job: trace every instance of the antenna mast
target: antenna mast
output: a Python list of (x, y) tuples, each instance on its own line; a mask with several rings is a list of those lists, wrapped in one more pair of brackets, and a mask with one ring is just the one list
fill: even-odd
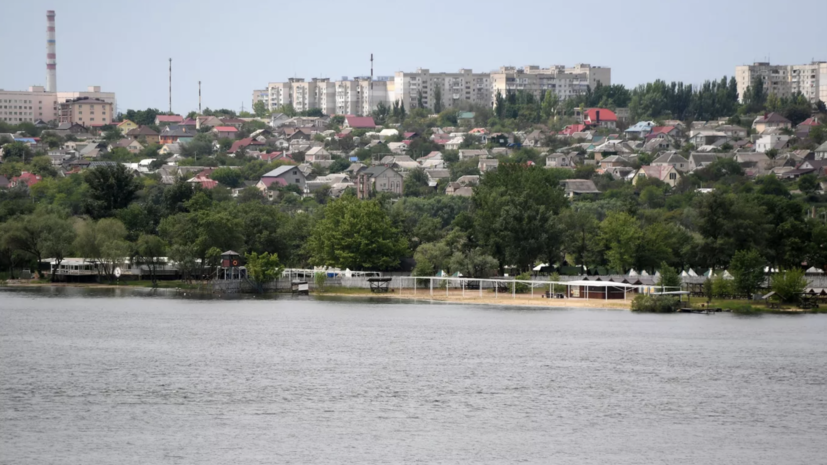
[(201, 115), (201, 82), (199, 79), (198, 84), (198, 114)]
[(169, 58), (169, 112), (172, 113), (172, 58)]

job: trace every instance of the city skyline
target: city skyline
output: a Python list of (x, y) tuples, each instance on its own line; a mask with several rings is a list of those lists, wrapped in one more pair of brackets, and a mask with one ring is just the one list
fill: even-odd
[[(503, 66), (585, 63), (612, 68), (612, 82), (630, 87), (657, 79), (694, 83), (734, 75), (736, 66), (764, 60), (777, 64), (802, 64), (827, 59), (815, 28), (802, 28), (792, 24), (777, 24), (770, 32), (762, 25), (758, 35), (732, 24), (760, 24), (765, 15), (760, 3), (740, 1), (724, 5), (704, 0), (687, 7), (704, 19), (691, 29), (701, 37), (687, 38), (674, 32), (675, 13), (668, 8), (636, 8), (637, 3), (618, 5), (602, 1), (588, 10), (603, 13), (580, 21), (553, 21), (561, 16), (585, 17), (576, 4), (526, 4), (537, 11), (532, 15), (516, 15), (512, 26), (491, 15), (490, 2), (439, 4), (439, 15), (422, 15), (423, 20), (398, 24), (398, 17), (369, 3), (356, 11), (341, 11), (338, 3), (322, 1), (313, 5), (332, 15), (314, 15), (313, 28), (288, 19), (306, 14), (306, 6), (292, 3), (276, 6), (246, 2), (227, 12), (219, 2), (145, 3), (146, 10), (159, 12), (151, 17), (132, 14), (127, 6), (91, 0), (62, 5), (39, 1), (4, 5), (0, 21), (0, 43), (17, 45), (3, 49), (4, 62), (15, 64), (0, 68), (0, 89), (25, 90), (31, 85), (46, 85), (45, 60), (46, 10), (56, 10), (58, 91), (77, 90), (94, 84), (118, 94), (118, 109), (154, 107), (165, 111), (168, 107), (168, 59), (173, 58), (173, 111), (187, 112), (198, 108), (198, 80), (202, 82), (203, 108), (250, 109), (250, 90), (291, 77), (339, 79), (370, 74), (370, 53), (375, 55), (375, 76), (390, 76), (396, 72), (427, 68), (435, 72), (454, 72), (463, 67), (486, 73)], [(799, 5), (816, 17), (827, 15), (827, 3), (807, 0)], [(487, 36), (482, 30), (503, 28), (503, 34)], [(351, 24), (349, 30), (337, 32), (337, 23)], [(89, 17), (101, 19), (90, 27)], [(605, 24), (604, 17), (613, 18), (612, 25)], [(250, 26), (251, 16), (261, 21)], [(265, 18), (273, 18), (272, 27)]]

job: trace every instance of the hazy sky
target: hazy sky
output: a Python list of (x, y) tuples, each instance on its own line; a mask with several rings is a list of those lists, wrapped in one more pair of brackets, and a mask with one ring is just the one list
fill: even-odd
[(511, 2), (483, 0), (442, 1), (420, 0), (415, 10), (395, 1), (282, 1), (204, 0), (194, 1), (0, 0), (0, 89), (19, 90), (45, 83), (46, 9), (56, 9), (58, 91), (84, 90), (92, 84), (117, 93), (119, 112), (131, 108), (168, 108), (168, 58), (173, 58), (173, 111), (184, 113), (197, 108), (197, 81), (202, 80), (203, 107), (249, 109), (252, 90), (289, 77), (350, 77), (369, 74), (369, 55), (375, 54), (375, 75), (391, 75), (396, 71), (426, 68), (432, 71), (454, 71), (462, 67), (487, 72), (503, 65), (541, 65), (586, 63), (611, 67), (613, 82), (631, 86), (659, 78), (693, 83), (734, 73), (734, 66), (770, 58), (773, 63), (798, 64), (827, 59), (827, 37), (819, 29), (827, 15), (827, 0), (800, 0), (791, 5), (763, 0), (638, 1), (596, 0), (585, 2), (534, 0)]

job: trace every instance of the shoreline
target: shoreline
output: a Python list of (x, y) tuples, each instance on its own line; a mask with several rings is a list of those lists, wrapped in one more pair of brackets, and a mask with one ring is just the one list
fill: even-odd
[(477, 296), (473, 297), (458, 295), (431, 295), (420, 293), (416, 295), (412, 292), (393, 292), (377, 294), (368, 292), (364, 293), (345, 293), (332, 291), (334, 292), (314, 292), (309, 295), (322, 297), (326, 296), (337, 297), (347, 297), (389, 299), (416, 302), (433, 302), (472, 305), (486, 305), (509, 306), (529, 308), (580, 308), (610, 310), (631, 310), (631, 300), (602, 300), (552, 299), (518, 294), (515, 298), (510, 295), (495, 298), (493, 295)]
[[(515, 296), (507, 292), (497, 295), (487, 290), (481, 295), (476, 291), (466, 291), (464, 295), (462, 291), (456, 289), (446, 292), (443, 288), (431, 295), (428, 290), (392, 289), (386, 293), (372, 293), (368, 288), (352, 288), (332, 287), (325, 290), (313, 290), (308, 295), (322, 298), (327, 297), (385, 299), (394, 299), (402, 301), (430, 303), (443, 303), (465, 305), (505, 306), (523, 308), (557, 308), (613, 310), (622, 310), (631, 311), (632, 300), (566, 299), (545, 298), (538, 294), (519, 294)], [(166, 286), (162, 285), (154, 288), (147, 282), (132, 282), (133, 284), (80, 283), (24, 281), (17, 280), (0, 282), (0, 287), (17, 288), (39, 288), (118, 289), (136, 289), (159, 290), (196, 295), (223, 297), (235, 294), (215, 293), (208, 284), (200, 283), (188, 284), (176, 281), (159, 281), (159, 283), (175, 284)], [(819, 309), (807, 310), (799, 308), (768, 309), (761, 306), (755, 306), (742, 314), (788, 314), (827, 313), (827, 309)], [(261, 296), (292, 295), (288, 290), (259, 294), (248, 294)], [(712, 304), (726, 310), (737, 301), (719, 301)], [(699, 308), (698, 302), (705, 302), (701, 299), (694, 302), (693, 308)], [(743, 305), (751, 306), (749, 301)]]
[[(309, 295), (319, 297), (347, 297), (381, 299), (392, 299), (416, 302), (435, 302), (471, 305), (490, 305), (509, 306), (529, 308), (580, 308), (618, 310), (631, 310), (631, 300), (598, 300), (556, 299), (542, 298), (539, 294), (533, 297), (525, 294), (519, 294), (515, 297), (507, 293), (503, 293), (496, 297), (493, 293), (487, 292), (481, 297), (477, 294), (463, 296), (461, 291), (453, 290), (448, 295), (436, 293), (432, 296), (422, 291), (416, 293), (412, 290), (406, 289), (401, 292), (395, 289), (387, 293), (372, 293), (369, 289), (353, 288), (345, 292), (341, 288), (328, 291), (313, 291)], [(63, 288), (107, 289), (152, 289), (152, 287), (122, 284), (88, 283), (14, 282), (4, 282), (0, 287), (23, 288), (48, 287)], [(185, 287), (162, 287), (154, 288), (173, 291), (202, 292), (206, 294), (214, 294), (209, 290), (195, 286), (191, 288)], [(289, 294), (289, 292), (268, 294)]]

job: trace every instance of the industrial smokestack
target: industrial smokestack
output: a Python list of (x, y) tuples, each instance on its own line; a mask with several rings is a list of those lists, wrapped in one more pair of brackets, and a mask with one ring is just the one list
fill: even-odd
[(172, 58), (169, 58), (169, 113), (172, 113)]
[(198, 115), (201, 115), (201, 103), (202, 105), (201, 96), (201, 81), (198, 81)]
[(55, 10), (47, 10), (47, 62), (46, 67), (47, 71), (45, 92), (57, 92), (56, 77), (56, 52), (55, 29)]

